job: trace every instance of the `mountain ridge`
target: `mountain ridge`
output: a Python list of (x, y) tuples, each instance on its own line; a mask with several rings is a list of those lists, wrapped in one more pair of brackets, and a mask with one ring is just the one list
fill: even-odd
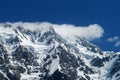
[(70, 38), (74, 38), (75, 39), (71, 39), (62, 35), (58, 34), (54, 28), (54, 27), (49, 24), (43, 23), (42, 24), (38, 23), (37, 23), (26, 25), (26, 23), (3, 23), (1, 24), (0, 25), (0, 73), (0, 79), (3, 80), (119, 80), (120, 78), (119, 73), (120, 75), (119, 65), (120, 57), (120, 53), (111, 52), (107, 51), (103, 51), (98, 47), (95, 45), (91, 43), (86, 39), (82, 37), (74, 36)]

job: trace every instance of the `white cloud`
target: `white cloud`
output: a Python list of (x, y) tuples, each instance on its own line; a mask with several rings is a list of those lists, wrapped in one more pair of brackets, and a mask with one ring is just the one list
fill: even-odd
[(120, 41), (118, 41), (115, 43), (115, 47), (119, 47), (120, 45)]
[(89, 40), (92, 40), (97, 39), (103, 36), (104, 31), (102, 27), (100, 25), (96, 24), (91, 25), (87, 26), (78, 26), (66, 24), (59, 25), (55, 24), (53, 24), (55, 31), (59, 34), (64, 36), (65, 37), (75, 39), (77, 37), (83, 37)]
[(12, 23), (12, 26), (15, 26), (13, 27), (18, 26), (24, 26), (22, 27), (27, 28), (33, 30), (38, 30), (38, 31), (42, 29), (50, 29), (48, 28), (52, 26), (58, 34), (65, 38), (74, 39), (76, 39), (76, 37), (83, 37), (89, 40), (99, 39), (99, 38), (103, 36), (104, 32), (103, 28), (99, 25), (98, 24), (94, 24), (87, 26), (77, 26), (69, 24), (60, 24), (62, 25), (58, 24), (54, 24), (46, 22), (32, 22), (34, 23), (28, 22), (15, 22), (17, 23)]
[(107, 41), (109, 42), (113, 42), (119, 40), (119, 37), (117, 36), (113, 36), (115, 37), (108, 38)]
[(117, 36), (113, 36), (115, 37), (108, 38), (107, 41), (110, 42), (114, 42), (114, 46), (117, 47), (119, 47), (120, 45), (120, 38)]

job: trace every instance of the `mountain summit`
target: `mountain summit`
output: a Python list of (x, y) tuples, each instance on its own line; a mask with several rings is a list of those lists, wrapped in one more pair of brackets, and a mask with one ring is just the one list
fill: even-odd
[[(120, 78), (120, 52), (116, 53), (108, 51), (103, 51), (98, 47), (87, 40), (90, 36), (92, 39), (95, 38), (100, 37), (104, 31), (99, 27), (98, 27), (101, 31), (97, 34), (93, 31), (92, 35), (90, 35), (87, 37), (83, 34), (84, 36), (78, 32), (76, 33), (71, 30), (67, 32), (62, 28), (53, 26), (49, 23), (25, 23), (19, 22), (17, 23), (1, 23), (0, 26), (0, 80), (119, 80)], [(95, 37), (92, 37), (93, 34), (95, 34)], [(90, 28), (92, 28), (91, 25)], [(69, 28), (64, 28), (67, 29)], [(77, 29), (72, 29), (75, 30)]]

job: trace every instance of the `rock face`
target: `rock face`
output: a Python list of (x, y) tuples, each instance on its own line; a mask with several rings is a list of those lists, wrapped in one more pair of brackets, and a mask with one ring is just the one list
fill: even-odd
[(76, 40), (72, 41), (71, 41), (67, 38), (61, 36), (63, 35), (59, 35), (52, 26), (41, 27), (34, 29), (35, 26), (33, 26), (33, 29), (28, 28), (22, 24), (18, 24), (16, 25), (13, 23), (9, 24), (5, 23), (4, 24), (0, 24), (0, 28), (5, 29), (3, 30), (0, 29), (0, 80), (119, 80), (120, 78), (120, 53), (108, 52), (103, 51), (98, 47), (87, 41), (86, 39), (82, 38), (76, 38)]

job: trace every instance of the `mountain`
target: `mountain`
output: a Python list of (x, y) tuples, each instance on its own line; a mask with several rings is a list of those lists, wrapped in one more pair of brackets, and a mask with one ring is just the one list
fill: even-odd
[(61, 34), (57, 31), (55, 27), (49, 24), (45, 25), (43, 22), (42, 24), (38, 23), (27, 23), (17, 22), (19, 23), (1, 23), (0, 26), (0, 80), (120, 80), (120, 52), (114, 53), (116, 52), (108, 51), (103, 51), (98, 47), (95, 45), (91, 43), (83, 37), (73, 36), (65, 36)]

